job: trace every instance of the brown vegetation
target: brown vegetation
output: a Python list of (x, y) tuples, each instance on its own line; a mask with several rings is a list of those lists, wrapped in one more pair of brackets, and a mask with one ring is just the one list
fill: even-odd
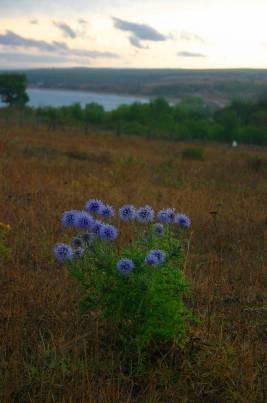
[[(241, 402), (257, 403), (266, 401), (265, 379), (266, 375), (265, 352), (267, 337), (264, 325), (267, 309), (264, 253), (266, 242), (267, 160), (266, 149), (243, 147), (232, 149), (228, 146), (204, 145), (202, 160), (182, 159), (182, 151), (190, 145), (131, 138), (120, 138), (107, 134), (83, 135), (77, 131), (49, 132), (44, 129), (18, 128), (0, 129), (0, 221), (11, 226), (7, 241), (12, 252), (9, 258), (0, 258), (0, 290), (1, 296), (0, 313), (1, 359), (0, 402), (208, 402), (212, 403)], [(169, 354), (159, 353), (145, 375), (138, 377), (120, 368), (118, 351), (114, 351), (102, 342), (101, 327), (86, 315), (82, 317), (78, 309), (79, 287), (65, 269), (58, 269), (51, 256), (53, 243), (67, 239), (59, 221), (62, 211), (72, 208), (81, 208), (89, 197), (103, 198), (117, 207), (127, 201), (140, 205), (147, 203), (158, 209), (167, 206), (173, 206), (191, 216), (193, 223), (189, 236), (189, 248), (185, 270), (192, 285), (193, 300), (189, 302), (200, 323), (189, 325), (188, 342), (183, 352), (174, 350)]]

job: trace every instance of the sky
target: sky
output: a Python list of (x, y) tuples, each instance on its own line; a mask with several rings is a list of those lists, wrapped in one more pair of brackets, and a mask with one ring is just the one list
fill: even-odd
[(36, 68), (41, 67), (71, 67), (75, 66), (90, 67), (134, 68), (188, 68), (192, 69), (211, 68), (267, 68), (267, 0), (0, 0), (0, 69)]

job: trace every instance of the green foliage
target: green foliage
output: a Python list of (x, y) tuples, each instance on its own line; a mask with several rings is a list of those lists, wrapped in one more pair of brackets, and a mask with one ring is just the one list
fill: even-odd
[(191, 148), (187, 148), (182, 151), (182, 157), (183, 159), (198, 160), (203, 160), (204, 158), (203, 152), (204, 153), (202, 148), (195, 148), (189, 147)]
[[(149, 348), (158, 343), (175, 343), (180, 347), (185, 341), (186, 331), (185, 326), (190, 314), (183, 301), (183, 297), (188, 291), (188, 286), (182, 271), (183, 263), (183, 252), (181, 238), (181, 234), (177, 229), (174, 233), (167, 225), (165, 234), (161, 236), (154, 234), (151, 228), (147, 230), (140, 230), (137, 225), (134, 232), (141, 234), (131, 245), (123, 248), (119, 251), (110, 244), (97, 239), (83, 257), (75, 263), (71, 263), (70, 270), (74, 277), (80, 282), (83, 292), (81, 307), (83, 312), (93, 311), (98, 313), (100, 318), (108, 324), (112, 332), (120, 343), (126, 357), (137, 357), (141, 362)], [(145, 258), (148, 252), (153, 249), (161, 249), (167, 252), (166, 262), (159, 266), (150, 266), (145, 263)], [(135, 265), (134, 271), (127, 275), (120, 274), (116, 266), (117, 262), (121, 257), (131, 259)]]
[(156, 98), (145, 104), (136, 102), (130, 105), (120, 105), (117, 109), (110, 111), (105, 111), (102, 106), (95, 103), (88, 104), (83, 109), (80, 104), (76, 104), (56, 108), (52, 107), (34, 108), (28, 108), (23, 112), (32, 119), (36, 117), (39, 122), (47, 123), (50, 129), (54, 130), (65, 125), (82, 127), (87, 131), (93, 125), (109, 130), (115, 131), (117, 135), (136, 135), (142, 137), (174, 140), (205, 140), (232, 143), (234, 139), (239, 143), (267, 145), (267, 104), (262, 96), (257, 102), (236, 100), (224, 108), (215, 110), (207, 106), (205, 102), (198, 97), (191, 96), (183, 99), (175, 105), (171, 105), (163, 98)]
[(147, 127), (143, 125), (138, 122), (134, 121), (135, 122), (130, 122), (122, 121), (120, 125), (120, 129), (124, 134), (129, 135), (134, 135), (142, 137), (146, 135), (147, 131)]
[(104, 108), (96, 103), (90, 103), (85, 106), (84, 113), (84, 118), (86, 123), (99, 124), (103, 122), (105, 115), (105, 113)]
[(29, 99), (26, 90), (27, 82), (25, 74), (20, 74), (2, 73), (0, 76), (0, 97), (3, 103), (6, 103), (10, 105), (23, 106), (27, 103)]

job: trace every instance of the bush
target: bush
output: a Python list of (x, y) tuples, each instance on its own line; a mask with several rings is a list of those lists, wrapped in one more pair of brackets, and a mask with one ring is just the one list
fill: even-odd
[(26, 146), (22, 147), (21, 151), (24, 156), (28, 158), (32, 158), (53, 159), (58, 157), (62, 154), (59, 151), (48, 146), (40, 146), (38, 147), (27, 144)]
[(147, 128), (144, 125), (134, 121), (130, 122), (122, 122), (121, 124), (121, 128), (122, 134), (131, 135), (141, 136), (145, 136), (147, 132)]
[[(189, 218), (182, 214), (175, 214), (173, 209), (162, 210), (159, 214), (159, 218), (162, 223), (152, 224), (154, 213), (150, 207), (146, 206), (136, 211), (132, 206), (126, 206), (119, 210), (120, 221), (132, 221), (131, 225), (121, 222), (120, 227), (124, 227), (129, 239), (135, 234), (135, 239), (128, 245), (116, 246), (118, 231), (113, 225), (107, 224), (112, 218), (114, 211), (111, 206), (104, 206), (99, 201), (91, 200), (86, 204), (87, 212), (78, 212), (74, 210), (64, 213), (62, 221), (65, 226), (79, 228), (86, 230), (73, 240), (71, 246), (60, 244), (55, 246), (55, 255), (60, 262), (67, 263), (71, 274), (79, 281), (82, 288), (81, 312), (97, 312), (99, 318), (120, 345), (125, 360), (133, 359), (142, 364), (148, 350), (159, 343), (182, 346), (186, 337), (186, 319), (190, 317), (188, 309), (184, 306), (183, 297), (188, 291), (188, 286), (182, 270), (183, 264), (182, 232), (189, 227), (191, 222)], [(97, 219), (96, 210), (103, 217), (102, 223)]]
[(182, 151), (182, 157), (183, 159), (196, 160), (203, 160), (204, 158), (204, 153), (202, 148), (193, 148), (189, 147), (191, 148), (187, 148)]
[(67, 151), (62, 154), (63, 155), (68, 158), (80, 161), (85, 161), (94, 163), (105, 164), (103, 163), (108, 164), (112, 163), (112, 159), (109, 153), (107, 152), (102, 152), (98, 154), (85, 152), (77, 150), (73, 150), (71, 151)]

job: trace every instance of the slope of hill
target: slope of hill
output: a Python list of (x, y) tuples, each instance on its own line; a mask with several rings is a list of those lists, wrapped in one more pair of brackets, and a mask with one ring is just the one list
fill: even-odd
[[(87, 133), (71, 130), (51, 132), (44, 128), (26, 127), (0, 127), (0, 201), (2, 226), (12, 226), (6, 241), (10, 251), (9, 258), (0, 253), (0, 292), (3, 297), (0, 307), (1, 320), (0, 363), (1, 379), (0, 398), (2, 402), (112, 402), (244, 402), (257, 403), (265, 401), (265, 376), (266, 332), (264, 328), (264, 316), (266, 309), (264, 275), (264, 233), (266, 214), (266, 151), (260, 148), (211, 145), (203, 146), (203, 160), (184, 159), (183, 155), (189, 144), (164, 142), (112, 136), (104, 133)], [(117, 208), (127, 201), (139, 206), (149, 203), (158, 210), (164, 206), (174, 207), (192, 217), (192, 230), (187, 234), (185, 272), (191, 284), (193, 298), (187, 301), (199, 321), (188, 326), (188, 339), (184, 349), (157, 350), (151, 358), (151, 365), (143, 376), (134, 375), (123, 367), (120, 361), (122, 346), (112, 344), (111, 330), (104, 327), (94, 315), (80, 315), (78, 304), (80, 294), (79, 287), (65, 268), (58, 268), (51, 256), (52, 245), (65, 237), (60, 222), (62, 211), (81, 207), (90, 196), (107, 200)]]

